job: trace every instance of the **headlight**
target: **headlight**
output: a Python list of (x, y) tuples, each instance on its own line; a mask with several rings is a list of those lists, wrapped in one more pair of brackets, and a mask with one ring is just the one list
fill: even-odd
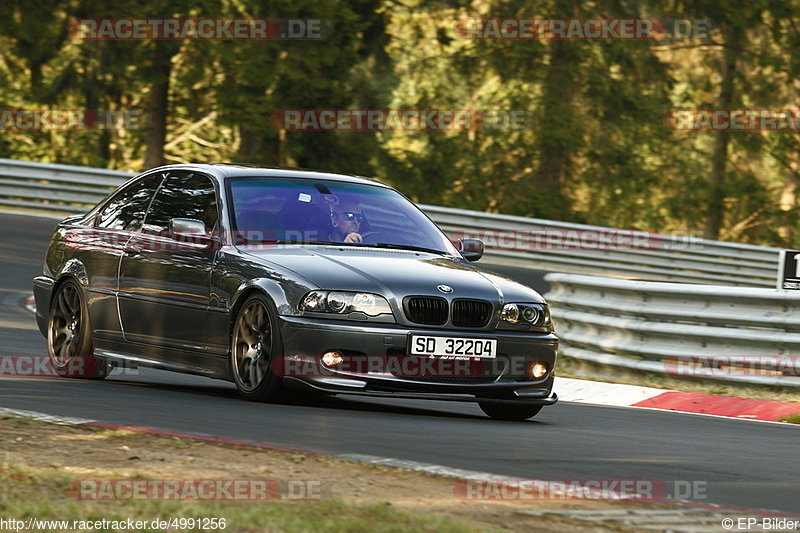
[(501, 320), (498, 326), (502, 328), (505, 323), (505, 329), (517, 329), (520, 327), (525, 327), (541, 331), (552, 331), (552, 323), (548, 306), (544, 304), (512, 303), (506, 303), (501, 310)]
[(540, 319), (541, 313), (539, 309), (535, 307), (530, 306), (526, 306), (522, 313), (524, 320), (533, 325), (537, 325)]
[(303, 302), (303, 306), (304, 310), (313, 311), (324, 311), (324, 307), (326, 306), (326, 302), (325, 293), (315, 291), (310, 293), (304, 298)]
[(392, 314), (388, 301), (382, 296), (370, 293), (335, 291), (311, 291), (302, 300), (299, 307), (301, 311), (347, 315), (354, 312), (359, 312), (371, 317), (386, 314)]
[(346, 308), (348, 299), (346, 294), (339, 292), (332, 292), (327, 294), (327, 304), (329, 311), (337, 313), (342, 312)]
[(515, 324), (519, 323), (520, 313), (519, 307), (515, 304), (505, 304), (502, 309), (501, 314), (501, 318), (506, 321), (510, 323)]

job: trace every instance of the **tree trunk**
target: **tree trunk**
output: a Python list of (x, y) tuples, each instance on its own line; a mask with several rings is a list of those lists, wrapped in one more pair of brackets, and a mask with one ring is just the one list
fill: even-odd
[[(94, 113), (99, 112), (99, 100), (98, 93), (101, 86), (95, 72), (87, 69), (87, 81), (83, 86), (84, 98), (87, 121), (86, 127), (100, 127), (100, 124), (93, 124), (90, 120)], [(109, 145), (110, 139), (108, 134), (108, 130), (101, 130), (99, 136), (97, 136), (97, 143), (95, 152), (89, 155), (88, 165), (106, 167), (109, 161)], [(97, 116), (99, 122), (103, 117)]]
[(569, 117), (573, 115), (571, 108), (576, 91), (576, 83), (572, 75), (577, 64), (575, 43), (562, 40), (553, 40), (550, 44), (550, 61), (543, 85), (542, 106), (542, 118), (538, 134), (537, 150), (539, 158), (539, 164), (533, 174), (534, 184), (532, 203), (534, 208), (533, 216), (555, 219), (565, 218), (571, 210), (569, 201), (563, 192), (564, 178), (572, 167), (572, 148), (564, 140), (569, 140), (578, 133), (571, 131), (572, 123)]
[[(722, 227), (725, 211), (726, 169), (730, 131), (719, 131), (715, 133), (711, 162), (711, 171), (709, 177), (710, 191), (705, 232), (705, 238), (712, 239), (718, 239)], [(734, 95), (735, 91), (734, 82), (737, 70), (736, 64), (739, 53), (738, 47), (740, 30), (723, 24), (721, 28), (725, 42), (721, 67), (722, 82), (717, 103), (717, 109), (731, 110), (734, 104)]]
[(278, 129), (278, 135), (276, 141), (276, 151), (277, 157), (276, 164), (279, 166), (286, 166), (287, 162), (286, 153), (286, 130), (282, 129)]
[(170, 46), (166, 46), (162, 41), (156, 42), (154, 68), (154, 79), (152, 84), (148, 106), (148, 117), (149, 121), (146, 131), (146, 145), (145, 168), (149, 168), (165, 164), (163, 148), (166, 140), (166, 130), (169, 100), (169, 88), (172, 65), (171, 61), (173, 53)]
[(245, 125), (240, 125), (239, 129), (240, 137), (240, 144), (238, 154), (238, 160), (242, 163), (262, 164), (282, 166), (286, 164), (285, 147), (285, 131), (280, 130), (274, 135), (256, 129), (252, 129)]

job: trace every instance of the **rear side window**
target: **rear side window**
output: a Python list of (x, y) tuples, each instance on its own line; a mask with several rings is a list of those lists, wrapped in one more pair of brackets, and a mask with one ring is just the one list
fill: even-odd
[(116, 230), (135, 231), (139, 229), (143, 223), (148, 206), (154, 194), (163, 180), (163, 174), (147, 176), (116, 193), (96, 217), (95, 227)]
[(147, 231), (154, 233), (161, 234), (169, 228), (169, 221), (173, 218), (184, 218), (195, 219), (203, 221), (209, 233), (215, 228), (217, 220), (217, 206), (215, 190), (212, 181), (204, 175), (190, 173), (170, 174), (157, 193), (150, 207), (145, 222)]

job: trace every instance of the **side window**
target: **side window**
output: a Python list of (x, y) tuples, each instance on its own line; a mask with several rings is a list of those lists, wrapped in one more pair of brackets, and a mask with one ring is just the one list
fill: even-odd
[(117, 192), (95, 218), (95, 226), (99, 228), (132, 231), (138, 230), (142, 225), (148, 205), (158, 187), (163, 179), (163, 175), (153, 175), (142, 179)]
[(158, 234), (163, 234), (169, 227), (169, 221), (173, 218), (184, 218), (197, 219), (204, 222), (209, 233), (213, 230), (217, 222), (217, 207), (215, 191), (213, 184), (209, 178), (200, 174), (182, 173), (169, 175), (156, 195), (147, 214), (145, 222), (147, 231)]

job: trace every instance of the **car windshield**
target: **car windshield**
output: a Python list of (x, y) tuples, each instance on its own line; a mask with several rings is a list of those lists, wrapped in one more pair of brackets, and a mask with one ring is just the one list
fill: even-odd
[(457, 251), (445, 235), (410, 201), (392, 189), (356, 183), (323, 180), (278, 178), (234, 178), (229, 180), (233, 211), (233, 227), (247, 242), (308, 243), (341, 243), (346, 245), (414, 249), (444, 254), (458, 255)]

